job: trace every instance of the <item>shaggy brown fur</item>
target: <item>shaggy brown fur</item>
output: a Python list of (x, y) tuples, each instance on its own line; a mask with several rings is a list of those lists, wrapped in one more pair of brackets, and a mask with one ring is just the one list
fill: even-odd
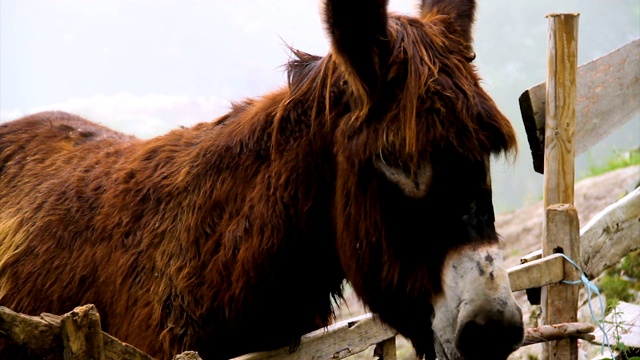
[[(63, 112), (43, 112), (0, 125), (0, 304), (24, 313), (64, 313), (81, 304), (94, 303), (100, 312), (105, 331), (163, 360), (185, 350), (198, 350), (204, 359), (224, 359), (244, 353), (287, 345), (304, 333), (329, 323), (332, 315), (331, 297), (341, 297), (341, 282), (346, 278), (369, 307), (413, 342), (419, 354), (432, 355), (429, 298), (439, 291), (439, 269), (448, 250), (469, 242), (497, 242), (485, 163), (486, 155), (515, 148), (514, 130), (481, 87), (470, 58), (470, 24), (457, 24), (455, 14), (424, 10), (423, 19), (386, 14), (386, 1), (368, 2), (327, 1), (326, 19), (334, 50), (323, 59), (294, 50), (297, 58), (288, 65), (288, 86), (259, 98), (244, 101), (216, 121), (176, 130), (145, 142)], [(431, 169), (427, 194), (419, 198), (406, 197), (399, 186), (375, 168), (379, 160), (415, 180), (421, 168)], [(5, 344), (3, 355), (13, 351)]]

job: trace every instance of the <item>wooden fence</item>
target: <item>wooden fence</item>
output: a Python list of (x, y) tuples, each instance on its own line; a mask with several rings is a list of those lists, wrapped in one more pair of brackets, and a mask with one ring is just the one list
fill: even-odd
[[(563, 258), (560, 262), (550, 256), (560, 253), (576, 261), (581, 260), (581, 242), (577, 210), (573, 205), (576, 144), (580, 144), (580, 150), (584, 151), (597, 142), (605, 133), (602, 129), (610, 131), (615, 124), (605, 124), (604, 120), (590, 132), (584, 132), (590, 128), (584, 124), (592, 124), (600, 119), (616, 119), (622, 124), (631, 118), (630, 114), (637, 113), (638, 99), (638, 78), (639, 66), (633, 67), (634, 60), (633, 53), (638, 51), (637, 41), (623, 51), (583, 68), (583, 72), (596, 65), (630, 62), (631, 66), (618, 68), (619, 72), (612, 72), (611, 68), (603, 67), (601, 71), (587, 72), (587, 76), (578, 80), (577, 54), (578, 44), (578, 14), (550, 14), (549, 19), (549, 39), (547, 55), (547, 66), (548, 70), (544, 100), (531, 98), (535, 91), (526, 90), (520, 100), (531, 107), (521, 108), (525, 125), (533, 117), (536, 123), (536, 133), (529, 132), (528, 138), (535, 143), (530, 148), (545, 149), (534, 154), (534, 167), (538, 172), (541, 167), (544, 175), (544, 196), (545, 216), (543, 222), (542, 257), (540, 263), (554, 261), (557, 271), (562, 270), (563, 274), (561, 280), (574, 281), (581, 279), (579, 270)], [(556, 282), (543, 286), (541, 296), (543, 324), (554, 324), (577, 321), (579, 287), (563, 282)], [(543, 343), (542, 359), (578, 360), (578, 349), (577, 339), (570, 338)], [(631, 103), (619, 103), (617, 107), (611, 108), (612, 98), (625, 99), (625, 94)], [(578, 102), (578, 81), (587, 84), (582, 87), (584, 100)], [(638, 248), (638, 241), (631, 239), (639, 233), (630, 233), (629, 246)], [(620, 83), (612, 82), (612, 76), (620, 76)], [(616, 84), (615, 91), (606, 87), (612, 83)], [(579, 112), (581, 123), (576, 125)]]
[[(578, 272), (558, 252), (574, 259), (589, 278), (594, 278), (629, 252), (640, 248), (640, 187), (605, 209), (579, 230), (576, 210), (573, 206), (573, 159), (640, 112), (640, 40), (636, 40), (605, 56), (578, 68), (575, 64), (577, 49), (577, 14), (553, 14), (549, 16), (550, 23), (548, 60), (549, 72), (547, 81), (525, 91), (520, 98), (521, 109), (536, 171), (545, 173), (544, 193), (546, 213), (541, 250), (523, 257), (522, 264), (508, 270), (512, 291), (543, 287), (544, 326), (526, 330), (525, 345), (540, 342), (546, 342), (543, 358), (577, 359), (576, 338), (592, 339), (593, 326), (575, 322), (577, 303), (577, 287), (559, 282), (578, 278)], [(149, 356), (101, 331), (98, 313), (91, 304), (62, 315), (42, 314), (38, 317), (19, 314), (0, 306), (0, 335), (54, 358), (74, 359), (128, 359), (151, 360)], [(338, 360), (355, 354), (375, 345), (374, 355), (385, 360), (396, 360), (396, 331), (382, 324), (369, 313), (304, 335), (298, 350), (290, 354), (288, 347), (274, 351), (243, 355), (232, 360), (274, 360), (325, 359)], [(188, 352), (174, 356), (175, 360), (200, 359), (196, 353)]]

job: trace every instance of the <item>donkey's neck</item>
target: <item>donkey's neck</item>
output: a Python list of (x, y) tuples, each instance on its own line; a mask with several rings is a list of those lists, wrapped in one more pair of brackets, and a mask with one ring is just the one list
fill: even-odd
[[(135, 156), (142, 162), (147, 161), (141, 177), (166, 203), (153, 208), (167, 218), (172, 218), (172, 224), (147, 224), (147, 228), (155, 233), (148, 241), (180, 241), (183, 245), (182, 253), (175, 253), (175, 247), (164, 247), (160, 244), (147, 244), (157, 249), (157, 256), (168, 258), (175, 265), (165, 274), (174, 281), (200, 287), (202, 306), (207, 307), (208, 316), (232, 318), (245, 329), (259, 329), (275, 322), (284, 322), (282, 331), (266, 331), (281, 339), (297, 336), (328, 321), (331, 314), (330, 295), (338, 296), (344, 275), (338, 261), (334, 240), (333, 204), (335, 181), (335, 167), (330, 135), (311, 131), (314, 123), (305, 116), (306, 109), (288, 107), (294, 104), (283, 104), (287, 94), (286, 90), (237, 106), (228, 114), (215, 122), (178, 130), (140, 145)], [(205, 265), (202, 269), (194, 270), (196, 263)], [(197, 262), (198, 258), (211, 259)]]

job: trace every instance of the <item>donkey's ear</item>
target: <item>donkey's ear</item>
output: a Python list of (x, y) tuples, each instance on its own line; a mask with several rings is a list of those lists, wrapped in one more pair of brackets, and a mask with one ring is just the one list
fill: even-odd
[(331, 39), (333, 51), (338, 60), (348, 73), (355, 75), (370, 98), (379, 90), (381, 79), (381, 71), (388, 61), (390, 50), (390, 46), (388, 38), (388, 29), (387, 0), (327, 0), (325, 10), (325, 21)]
[(457, 26), (461, 31), (464, 40), (471, 46), (472, 40), (472, 29), (475, 19), (476, 0), (422, 0), (422, 7), (421, 5), (422, 16), (426, 16), (428, 14), (436, 14), (452, 16)]

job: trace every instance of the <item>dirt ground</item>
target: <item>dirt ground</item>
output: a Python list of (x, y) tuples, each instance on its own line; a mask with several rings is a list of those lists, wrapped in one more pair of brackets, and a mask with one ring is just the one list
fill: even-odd
[[(575, 187), (574, 204), (577, 209), (581, 226), (585, 225), (592, 217), (608, 206), (621, 198), (640, 185), (640, 166), (631, 166), (578, 182)], [(542, 220), (544, 212), (542, 200), (512, 212), (496, 215), (496, 227), (503, 240), (502, 244), (506, 263), (510, 267), (519, 264), (521, 257), (541, 248)], [(342, 319), (360, 315), (366, 311), (353, 293), (347, 291), (345, 295), (346, 299), (338, 316)], [(528, 303), (525, 292), (521, 291), (514, 294), (523, 311), (526, 326), (531, 327), (534, 320), (529, 316), (537, 310)], [(510, 356), (509, 360), (523, 360), (538, 359), (540, 352), (538, 345), (532, 345), (521, 349)], [(405, 339), (398, 338), (398, 360), (416, 359), (410, 346)], [(584, 344), (583, 348), (589, 353), (588, 358), (592, 358), (601, 347)], [(372, 348), (359, 356), (354, 356), (349, 359), (372, 359)], [(581, 321), (590, 321), (588, 311), (580, 310)]]

